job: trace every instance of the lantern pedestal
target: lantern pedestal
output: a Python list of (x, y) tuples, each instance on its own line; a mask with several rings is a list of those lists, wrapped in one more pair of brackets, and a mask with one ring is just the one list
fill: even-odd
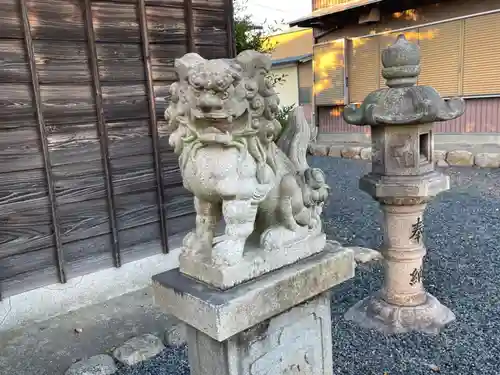
[(345, 318), (365, 328), (378, 330), (388, 334), (418, 331), (433, 334), (438, 333), (440, 329), (455, 319), (454, 314), (434, 297), (425, 291), (423, 284), (423, 259), (426, 253), (423, 243), (423, 214), (426, 204), (421, 204), (405, 206), (380, 204), (384, 212), (385, 230), (385, 244), (382, 250), (385, 262), (385, 276), (383, 288), (378, 293), (363, 300), (355, 305), (345, 314)]

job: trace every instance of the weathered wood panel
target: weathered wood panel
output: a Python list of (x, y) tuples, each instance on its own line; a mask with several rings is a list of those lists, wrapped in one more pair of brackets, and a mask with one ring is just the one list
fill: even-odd
[(144, 69), (141, 50), (141, 45), (137, 43), (99, 43), (96, 45), (100, 79), (101, 82), (144, 82)]
[(149, 117), (148, 107), (145, 84), (142, 83), (138, 84), (115, 84), (107, 83), (102, 85), (102, 90), (104, 110), (104, 116), (107, 121), (116, 121), (130, 119), (143, 119)]
[(150, 44), (151, 61), (152, 67), (153, 80), (164, 81), (172, 81), (176, 80), (176, 75), (174, 67), (175, 58), (180, 57), (186, 53), (187, 53), (186, 44), (171, 44), (167, 45), (161, 44)]
[(62, 40), (71, 41), (85, 41), (85, 33), (83, 15), (82, 2), (79, 0), (25, 0), (27, 5), (32, 37), (34, 39)]
[(25, 127), (9, 128), (1, 130), (0, 137), (0, 173), (13, 172), (17, 171), (19, 172), (39, 168), (43, 168), (43, 162), (41, 154), (41, 147), (39, 142), (37, 129), (34, 127)]
[[(149, 39), (150, 43), (159, 43), (179, 45), (180, 46), (186, 43), (186, 30), (184, 22), (184, 12), (183, 8), (173, 8), (153, 6), (146, 6), (146, 16), (149, 33)], [(178, 53), (176, 57), (182, 56), (182, 53)]]
[[(25, 39), (20, 11), (20, 0), (0, 0), (0, 170), (0, 297), (15, 294), (59, 280), (52, 215), (47, 188), (47, 165), (54, 182), (57, 230), (61, 233), (64, 266), (68, 278), (114, 266), (110, 215), (103, 161), (104, 149), (109, 152), (109, 165), (120, 253), (124, 263), (162, 251), (158, 185), (161, 176), (165, 204), (167, 235), (171, 236), (191, 229), (194, 225), (193, 196), (183, 188), (177, 157), (168, 144), (168, 135), (164, 131), (163, 113), (167, 105), (169, 85), (176, 79), (174, 60), (187, 52), (189, 46), (206, 58), (228, 57), (228, 0), (191, 0), (191, 18), (186, 19), (185, 0), (144, 0), (145, 7), (137, 0), (110, 0), (90, 1), (90, 12), (85, 11), (86, 2), (79, 0), (25, 0), (29, 34)], [(44, 163), (33, 89), (39, 86), (43, 141), (47, 142), (49, 164)], [(156, 114), (160, 130), (158, 145), (160, 173), (155, 172), (153, 139), (157, 129), (150, 123)], [(32, 83), (27, 45), (32, 49), (34, 78), (39, 82)], [(97, 117), (96, 92), (102, 100), (103, 122)], [(107, 134), (107, 142), (103, 142), (103, 129), (98, 131), (101, 121)], [(95, 35), (95, 56), (88, 44)], [(148, 101), (150, 79), (154, 106)], [(151, 63), (150, 75), (146, 72), (147, 55)], [(102, 94), (97, 89), (93, 77), (97, 77)], [(143, 48), (143, 40), (149, 45)]]
[(0, 129), (3, 129), (7, 127), (28, 126), (36, 126), (35, 114), (33, 104), (33, 95), (29, 84), (17, 83), (3, 83), (0, 92), (0, 117), (3, 121), (0, 121)]
[[(44, 173), (43, 169), (35, 169), (19, 173), (0, 173), (0, 263), (11, 256), (16, 254), (38, 250), (53, 246), (53, 241), (50, 212)], [(4, 277), (1, 273), (0, 280)]]
[[(18, 83), (23, 82), (27, 83), (30, 82), (30, 76), (28, 63), (27, 61), (25, 48), (22, 40), (7, 40), (9, 39), (1, 40), (0, 38), (0, 54), (1, 58), (0, 63), (0, 83)], [(2, 21), (0, 16), (0, 26)]]
[(90, 81), (88, 84), (72, 83), (74, 84), (40, 84), (42, 107), (46, 125), (49, 127), (49, 132), (51, 126), (86, 123), (96, 121), (96, 116), (95, 99), (92, 93), (93, 91)]
[(22, 28), (20, 19), (18, 0), (0, 0), (0, 38), (17, 38), (21, 39), (23, 36)]
[(226, 48), (226, 42), (227, 36), (225, 26), (224, 14), (222, 10), (209, 10), (193, 8), (194, 28), (194, 39), (195, 45), (204, 45), (221, 46), (222, 48)]

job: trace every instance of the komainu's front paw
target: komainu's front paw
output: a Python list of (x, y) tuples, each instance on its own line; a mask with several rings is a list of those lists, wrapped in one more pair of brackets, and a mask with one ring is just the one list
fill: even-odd
[(214, 264), (221, 265), (231, 266), (236, 264), (242, 260), (245, 241), (227, 239), (223, 241), (218, 243), (213, 247), (212, 254), (212, 259)]

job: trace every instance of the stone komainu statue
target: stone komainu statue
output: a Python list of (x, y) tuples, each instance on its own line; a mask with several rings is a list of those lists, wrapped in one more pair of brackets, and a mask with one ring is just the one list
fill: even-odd
[[(179, 163), (185, 187), (195, 195), (196, 227), (184, 240), (184, 251), (193, 254), (205, 253), (214, 264), (237, 265), (249, 244), (264, 251), (277, 251), (311, 237), (322, 239), (322, 248), (326, 239), (322, 232), (320, 215), (329, 191), (323, 172), (319, 169), (309, 167), (306, 160), (307, 147), (311, 137), (311, 131), (300, 108), (292, 114), (293, 118), (277, 146), (276, 142), (282, 130), (276, 116), (279, 110), (279, 99), (270, 81), (266, 77), (272, 64), (269, 56), (253, 51), (244, 51), (234, 59), (207, 60), (194, 53), (187, 54), (175, 62), (178, 79), (170, 88), (170, 103), (164, 114), (171, 132), (169, 142), (179, 156)], [(225, 223), (225, 235), (214, 240), (214, 231), (222, 216)]]

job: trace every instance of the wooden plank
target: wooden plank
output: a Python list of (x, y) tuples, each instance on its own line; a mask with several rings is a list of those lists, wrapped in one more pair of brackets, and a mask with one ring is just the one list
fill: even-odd
[(149, 33), (149, 39), (151, 43), (156, 43), (175, 44), (179, 45), (185, 43), (186, 37), (186, 31), (183, 8), (171, 8), (152, 6), (148, 6), (146, 9), (146, 15)]
[[(93, 199), (67, 204), (60, 204), (59, 207), (61, 234), (63, 244), (111, 233), (108, 207), (106, 199), (102, 198), (98, 199)], [(109, 240), (107, 244), (108, 249), (112, 254), (112, 236), (108, 236)]]
[(106, 121), (115, 121), (149, 118), (148, 104), (145, 85), (143, 84), (115, 84), (107, 83), (102, 85), (103, 100), (104, 110), (104, 114)]
[(168, 106), (170, 94), (170, 86), (174, 81), (154, 81), (154, 92), (156, 103), (158, 118), (158, 122), (159, 126), (166, 127), (166, 124), (164, 118), (164, 113)]
[(62, 83), (71, 84), (76, 82), (80, 83), (87, 83), (91, 82), (90, 70), (88, 64), (88, 57), (86, 43), (78, 41), (71, 41), (39, 40), (34, 42), (35, 58), (41, 83)]
[[(220, 11), (194, 9), (192, 12), (193, 32), (194, 44), (199, 45), (221, 46), (227, 50), (227, 40), (226, 21), (224, 12)], [(220, 57), (227, 57), (225, 55)]]
[(56, 196), (52, 171), (52, 167), (50, 161), (47, 141), (45, 131), (45, 119), (42, 110), (42, 100), (35, 60), (32, 36), (30, 30), (30, 22), (27, 8), (25, 0), (20, 0), (20, 9), (22, 18), (24, 39), (27, 53), (29, 60), (30, 73), (32, 84), (34, 103), (36, 110), (36, 116), (38, 123), (39, 137), (41, 145), (43, 158), (45, 175), (48, 193), (48, 197), (50, 208), (55, 246), (55, 259), (60, 283), (66, 283), (66, 277), (59, 224), (59, 220), (56, 202)]
[(53, 126), (71, 124), (78, 124), (96, 122), (96, 113), (95, 102), (92, 93), (93, 89), (90, 83), (86, 84), (75, 83), (73, 84), (46, 84), (40, 86), (41, 94), (41, 98), (43, 105), (43, 111), (47, 126)]
[(22, 172), (0, 174), (0, 215), (0, 259), (17, 254), (51, 247), (54, 252), (50, 206), (46, 190), (44, 169), (38, 169)]
[(91, 200), (94, 199), (105, 199), (105, 189), (102, 170), (102, 165), (100, 159), (83, 163), (79, 163), (55, 166), (53, 167), (54, 183), (56, 190), (57, 203), (61, 205), (64, 204)]
[(113, 159), (112, 160), (113, 180), (116, 194), (126, 194), (145, 191), (149, 191), (156, 188), (156, 179), (152, 154), (148, 154), (144, 155), (138, 155)]
[(35, 169), (27, 171), (6, 173), (0, 174), (0, 204), (2, 208), (0, 215), (15, 215), (17, 211), (22, 211), (30, 208), (38, 210), (44, 207), (48, 207), (48, 198), (46, 189), (44, 169)]
[[(6, 291), (5, 297), (24, 292), (33, 288), (51, 284), (57, 282), (57, 273), (52, 264), (53, 260), (53, 254), (52, 249), (48, 248), (11, 257), (8, 262), (0, 262), (0, 280)], [(112, 257), (109, 251), (109, 234), (70, 243), (63, 245), (67, 259), (67, 274), (69, 279), (110, 267), (112, 263)], [(124, 263), (143, 258), (161, 251), (159, 236), (159, 223), (151, 223), (119, 232), (120, 243), (124, 244), (122, 251), (122, 257)], [(190, 214), (169, 220), (169, 236), (178, 235), (182, 236), (194, 227), (195, 215)]]
[(0, 128), (23, 126), (36, 126), (37, 122), (36, 123), (35, 111), (33, 105), (33, 94), (30, 84), (18, 83), (7, 83), (0, 86), (0, 117), (3, 121), (0, 121)]
[(136, 4), (118, 4), (110, 2), (98, 1), (92, 1), (92, 13), (93, 25), (98, 43), (100, 42), (140, 43), (139, 25), (137, 15)]
[[(22, 40), (14, 40), (2, 39), (0, 42), (0, 83), (29, 83), (30, 79), (29, 66), (27, 60), (26, 51)], [(0, 15), (0, 22), (2, 22), (1, 17)]]
[(153, 81), (175, 81), (177, 78), (174, 67), (175, 59), (183, 56), (187, 51), (186, 44), (150, 44), (150, 50), (152, 69)]
[(206, 59), (210, 59), (225, 58), (227, 57), (227, 48), (226, 44), (222, 44), (224, 45), (215, 46), (207, 45), (196, 45), (196, 52)]
[(144, 82), (144, 68), (141, 51), (141, 45), (136, 43), (96, 43), (99, 66), (100, 78), (101, 82)]
[(207, 9), (218, 10), (222, 11), (225, 9), (226, 5), (226, 1), (224, 0), (192, 0), (193, 4), (193, 8), (198, 8)]
[(26, 0), (27, 10), (31, 28), (31, 32), (33, 39), (84, 41), (85, 39), (83, 14), (81, 4), (79, 0)]
[(184, 0), (184, 14), (186, 34), (186, 47), (188, 52), (195, 52), (195, 43), (194, 36), (195, 32), (194, 23), (193, 16), (194, 18), (193, 11), (193, 7), (192, 0)]
[(90, 0), (85, 0), (85, 12), (84, 12), (89, 55), (89, 63), (91, 67), (92, 77), (96, 107), (96, 112), (98, 123), (97, 129), (100, 142), (102, 159), (102, 165), (105, 179), (106, 193), (106, 199), (108, 216), (112, 239), (112, 246), (113, 258), (115, 267), (121, 267), (120, 251), (120, 247), (118, 239), (114, 195), (111, 173), (109, 149), (108, 144), (108, 137), (106, 125), (104, 117), (102, 91), (100, 80), (100, 75), (98, 63), (94, 29), (93, 30), (91, 3)]
[(2, 38), (17, 38), (22, 39), (23, 35), (21, 22), (21, 18), (19, 10), (18, 0), (0, 0), (0, 34)]
[(139, 14), (142, 48), (145, 70), (145, 76), (147, 84), (147, 88), (148, 104), (150, 120), (150, 131), (152, 139), (153, 155), (157, 193), (157, 206), (160, 223), (160, 230), (163, 252), (168, 253), (168, 242), (165, 205), (164, 186), (162, 174), (163, 170), (161, 161), (157, 123), (155, 101), (155, 94), (153, 84), (151, 60), (149, 45), (148, 26), (145, 4), (144, 0), (139, 0)]
[[(102, 199), (96, 199), (59, 206), (63, 243), (68, 243), (108, 234), (110, 230), (106, 201)], [(117, 222), (119, 231), (125, 230), (153, 223), (159, 223), (158, 207), (156, 201), (156, 192), (154, 188), (148, 191), (142, 191), (115, 196)], [(189, 193), (181, 186), (166, 190), (170, 197), (167, 205), (169, 209), (167, 219), (175, 219), (193, 213), (193, 200)]]
[(234, 7), (233, 0), (221, 0), (225, 2), (224, 3), (225, 27), (227, 35), (226, 36), (227, 50), (226, 52), (228, 57), (235, 57), (237, 53), (236, 52), (236, 43), (234, 35), (235, 35), (234, 27)]
[[(40, 269), (36, 269), (20, 274), (8, 279), (1, 280), (2, 284), (5, 288), (5, 297), (8, 297), (22, 293), (41, 287), (57, 283), (57, 272), (55, 267), (49, 267)], [(0, 276), (2, 273), (2, 265), (0, 262)], [(50, 253), (51, 250), (48, 249), (44, 252)]]
[(149, 119), (129, 121), (107, 122), (110, 153), (111, 158), (118, 158), (153, 153), (152, 140), (150, 136), (149, 121)]
[(19, 128), (4, 129), (0, 130), (0, 173), (11, 172), (17, 171), (17, 172), (44, 167), (41, 146), (39, 140), (39, 136), (36, 127), (17, 127)]
[[(173, 7), (177, 7), (178, 8), (183, 6), (183, 1), (185, 0), (145, 0), (145, 4), (148, 6), (160, 6), (169, 8)], [(134, 1), (136, 0), (132, 0), (130, 1)]]
[[(54, 257), (52, 248), (47, 248), (45, 249), (18, 254), (2, 259), (2, 272), (0, 276), (3, 281), (17, 277), (25, 273), (34, 272), (32, 271), (39, 272), (42, 270), (50, 270), (50, 274), (56, 276), (56, 268), (54, 265)], [(53, 282), (57, 282), (57, 278), (51, 278)]]
[(52, 165), (57, 166), (75, 163), (81, 163), (101, 160), (100, 148), (96, 122), (81, 124), (74, 124), (60, 125), (48, 127), (47, 137)]

